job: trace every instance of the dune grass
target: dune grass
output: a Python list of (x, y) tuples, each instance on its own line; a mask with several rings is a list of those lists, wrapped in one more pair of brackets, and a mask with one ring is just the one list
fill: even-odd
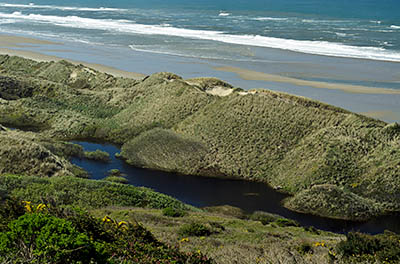
[[(375, 206), (363, 216), (370, 217), (400, 210), (400, 126), (379, 121), (310, 99), (266, 90), (243, 91), (236, 89), (222, 81), (211, 78), (185, 80), (171, 73), (157, 73), (140, 80), (116, 78), (80, 65), (75, 66), (64, 61), (47, 63), (41, 63), (10, 56), (0, 56), (0, 66), (4, 77), (7, 96), (17, 96), (17, 100), (0, 99), (0, 123), (18, 126), (25, 124), (35, 128), (42, 136), (54, 139), (84, 139), (105, 140), (122, 146), (122, 157), (135, 166), (206, 176), (237, 178), (263, 182), (294, 196), (301, 195), (296, 200), (312, 200), (312, 187), (326, 184), (335, 186), (344, 191), (334, 192), (337, 199), (349, 204), (355, 196), (367, 200)], [(339, 206), (329, 206), (331, 197), (321, 196), (324, 211), (313, 210), (313, 213), (332, 217), (357, 219), (365, 208), (361, 206), (351, 213), (341, 210)], [(227, 96), (212, 95), (206, 92), (216, 87), (234, 90)], [(15, 83), (31, 91), (20, 95), (7, 87), (7, 83)], [(310, 207), (299, 204), (292, 208), (297, 211), (310, 212)]]

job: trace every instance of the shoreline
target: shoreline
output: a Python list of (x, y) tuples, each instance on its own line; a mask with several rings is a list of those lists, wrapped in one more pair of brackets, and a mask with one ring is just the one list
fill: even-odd
[[(314, 57), (302, 55), (298, 58), (285, 57), (285, 53), (278, 50), (268, 54), (271, 58), (271, 63), (265, 64), (239, 64), (232, 62), (190, 59), (173, 56), (159, 55), (129, 51), (119, 48), (96, 46), (76, 45), (76, 43), (65, 42), (52, 39), (48, 40), (28, 36), (3, 33), (0, 36), (0, 54), (14, 55), (39, 61), (54, 61), (65, 60), (74, 64), (82, 64), (88, 67), (120, 77), (139, 79), (156, 72), (173, 72), (186, 79), (210, 76), (226, 81), (236, 87), (240, 87), (245, 90), (264, 89), (297, 95), (326, 103), (388, 122), (400, 122), (400, 113), (397, 106), (397, 99), (400, 95), (400, 89), (388, 87), (373, 87), (373, 81), (393, 83), (398, 79), (398, 74), (386, 73), (380, 77), (374, 74), (362, 75), (359, 65), (352, 60), (350, 65), (344, 65), (341, 59), (332, 60), (332, 65), (328, 63), (330, 59), (326, 58), (322, 61), (314, 61)], [(332, 79), (333, 82), (303, 80), (301, 76), (315, 77), (322, 76), (327, 79)], [(334, 81), (341, 78), (355, 82), (354, 85), (339, 83)], [(372, 68), (376, 69), (382, 63), (374, 63), (366, 70), (370, 73)], [(357, 85), (357, 80), (365, 80), (367, 85)], [(292, 63), (296, 58), (301, 65), (293, 66)], [(351, 74), (353, 69), (356, 74)], [(294, 77), (284, 77), (288, 75)]]
[(400, 90), (391, 89), (385, 88), (372, 87), (357, 85), (344, 84), (323, 82), (321, 81), (311, 81), (305, 80), (289, 77), (282, 76), (277, 74), (270, 74), (262, 72), (254, 71), (237, 67), (223, 66), (225, 67), (214, 67), (215, 70), (233, 73), (237, 75), (244, 80), (253, 81), (263, 81), (293, 84), (299, 86), (306, 86), (315, 88), (336, 90), (340, 90), (348, 93), (371, 94), (400, 94)]
[(105, 65), (96, 63), (90, 63), (82, 61), (74, 60), (69, 59), (51, 55), (47, 55), (36, 51), (18, 50), (13, 48), (29, 47), (32, 45), (62, 45), (64, 44), (50, 41), (24, 37), (0, 34), (0, 54), (2, 55), (17, 56), (37, 61), (46, 62), (55, 61), (55, 62), (63, 60), (67, 61), (75, 65), (81, 64), (87, 67), (89, 67), (101, 72), (107, 73), (115, 76), (116, 77), (122, 77), (136, 79), (141, 79), (147, 75), (135, 72), (131, 72), (119, 69)]

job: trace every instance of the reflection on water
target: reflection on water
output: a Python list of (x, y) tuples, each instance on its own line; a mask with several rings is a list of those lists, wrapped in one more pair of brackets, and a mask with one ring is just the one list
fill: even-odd
[(288, 196), (277, 192), (265, 184), (238, 180), (220, 179), (195, 176), (189, 176), (151, 170), (136, 168), (127, 164), (122, 160), (115, 158), (115, 154), (119, 152), (118, 148), (109, 144), (102, 144), (83, 142), (73, 142), (81, 145), (88, 151), (93, 151), (97, 149), (108, 152), (111, 158), (111, 163), (104, 163), (83, 159), (73, 158), (71, 162), (85, 169), (91, 174), (93, 179), (102, 179), (107, 175), (107, 171), (114, 169), (118, 169), (127, 175), (127, 179), (131, 185), (148, 187), (156, 191), (169, 195), (189, 204), (199, 207), (221, 205), (230, 205), (238, 207), (249, 213), (258, 210), (274, 213), (289, 218), (296, 220), (303, 225), (308, 226), (312, 225), (320, 229), (337, 232), (345, 232), (353, 230), (357, 230), (369, 233), (377, 233), (382, 232), (386, 229), (400, 233), (400, 216), (393, 216), (383, 217), (364, 223), (330, 219), (318, 217), (310, 215), (293, 212), (281, 206), (281, 200)]

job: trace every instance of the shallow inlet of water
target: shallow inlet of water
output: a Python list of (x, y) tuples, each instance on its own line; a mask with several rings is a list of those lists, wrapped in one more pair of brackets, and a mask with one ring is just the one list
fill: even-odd
[(76, 141), (72, 143), (78, 144), (84, 147), (85, 151), (95, 151), (97, 148), (110, 154), (111, 162), (105, 163), (85, 159), (73, 158), (70, 162), (85, 169), (91, 174), (92, 178), (98, 180), (107, 176), (107, 172), (112, 169), (117, 169), (126, 175), (129, 184), (136, 186), (142, 186), (150, 188), (158, 192), (169, 195), (181, 201), (194, 206), (199, 207), (222, 205), (229, 205), (238, 207), (249, 213), (259, 210), (277, 214), (298, 221), (301, 225), (308, 226), (312, 226), (324, 230), (343, 233), (354, 230), (374, 234), (389, 230), (400, 233), (400, 216), (390, 216), (382, 217), (365, 222), (357, 222), (331, 219), (293, 212), (283, 207), (280, 202), (288, 195), (277, 192), (266, 184), (246, 181), (183, 175), (152, 170), (136, 168), (119, 159), (115, 158), (115, 154), (121, 152), (116, 146), (109, 144), (104, 144)]

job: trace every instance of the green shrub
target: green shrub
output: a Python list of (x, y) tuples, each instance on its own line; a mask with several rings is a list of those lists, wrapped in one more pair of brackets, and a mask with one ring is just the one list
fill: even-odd
[(259, 221), (264, 225), (268, 224), (277, 220), (280, 217), (277, 215), (261, 211), (255, 211), (250, 215), (250, 219), (254, 221)]
[(8, 229), (8, 223), (13, 220), (17, 218), (25, 213), (25, 210), (22, 203), (18, 200), (15, 199), (5, 198), (4, 202), (0, 200), (0, 232), (4, 231)]
[(297, 250), (300, 254), (304, 255), (306, 254), (313, 253), (312, 245), (310, 243), (306, 242), (302, 242), (298, 247)]
[(50, 215), (33, 213), (31, 214), (26, 214), (13, 221), (9, 225), (9, 231), (0, 234), (0, 255), (12, 259), (16, 259), (20, 262), (53, 263), (74, 263), (77, 261), (88, 263), (102, 256), (97, 252), (101, 250), (102, 245), (93, 243), (86, 234), (78, 232), (73, 226), (71, 222)]
[(167, 207), (162, 210), (163, 215), (171, 217), (182, 217), (186, 215), (186, 213), (185, 211), (170, 207)]
[(6, 190), (2, 188), (0, 188), (0, 202), (8, 196), (8, 194), (7, 190)]
[(381, 250), (381, 246), (378, 240), (374, 237), (359, 233), (350, 232), (346, 236), (346, 240), (341, 242), (337, 246), (338, 252), (342, 254), (342, 255), (346, 257), (356, 255), (360, 256), (365, 254), (369, 255), (373, 255), (377, 251)]
[[(0, 212), (15, 212), (7, 218), (5, 230), (0, 230), (0, 263), (69, 263), (80, 264), (84, 263), (113, 264), (121, 263), (130, 264), (178, 263), (197, 264), (207, 264), (214, 262), (201, 253), (187, 252), (181, 252), (176, 248), (159, 242), (151, 233), (138, 223), (119, 222), (105, 216), (102, 220), (95, 218), (85, 211), (70, 207), (60, 207), (49, 201), (45, 207), (44, 213), (26, 213), (21, 201), (10, 200), (12, 207), (17, 206), (19, 210), (5, 210), (6, 204), (0, 202)], [(25, 202), (30, 205), (25, 207), (27, 212), (35, 212), (38, 207), (35, 203)], [(5, 220), (2, 214), (0, 220)], [(22, 216), (18, 216), (22, 211)]]
[(41, 202), (45, 198), (54, 200), (57, 204), (77, 206), (89, 209), (111, 206), (122, 206), (145, 207), (161, 209), (166, 207), (170, 207), (184, 209), (189, 209), (190, 207), (175, 199), (166, 195), (158, 193), (146, 188), (128, 185), (116, 184), (105, 181), (97, 181), (72, 177), (60, 177), (44, 178), (27, 176), (5, 175), (0, 176), (0, 187), (8, 190), (9, 194), (18, 198), (31, 201), (35, 203)]
[(297, 227), (301, 225), (297, 222), (297, 221), (289, 219), (281, 218), (277, 219), (274, 223), (276, 223), (278, 226), (283, 227), (293, 226)]
[(110, 157), (109, 153), (96, 149), (98, 150), (90, 152), (86, 151), (84, 153), (84, 157), (87, 159), (99, 161), (104, 162), (108, 162), (110, 161)]
[(196, 223), (189, 223), (191, 224), (186, 224), (181, 227), (178, 231), (178, 234), (181, 236), (208, 236), (211, 234), (211, 230), (209, 228), (202, 224)]
[(246, 219), (247, 217), (246, 213), (241, 209), (240, 208), (228, 205), (219, 205), (221, 206), (217, 206), (203, 207), (202, 209), (208, 212), (219, 214), (221, 214), (227, 216), (243, 219)]
[(320, 231), (314, 227), (312, 226), (307, 226), (309, 227), (304, 227), (304, 230), (311, 233), (319, 235), (320, 233)]
[(400, 235), (387, 231), (383, 234), (379, 234), (374, 236), (355, 232), (351, 232), (346, 235), (346, 240), (340, 242), (337, 246), (337, 250), (344, 258), (355, 259), (359, 261), (375, 260), (384, 261), (384, 263), (400, 263), (400, 248), (399, 243), (400, 239)]
[(126, 184), (129, 182), (126, 178), (118, 176), (107, 176), (107, 177), (103, 179), (106, 181), (113, 182), (117, 183)]
[(116, 169), (112, 169), (108, 171), (108, 175), (111, 176), (121, 176), (123, 175), (120, 170)]
[[(210, 222), (209, 225), (210, 225), (212, 229), (212, 233), (219, 233), (223, 231), (225, 231), (225, 227), (221, 224), (217, 222)], [(250, 232), (253, 232), (250, 230), (252, 230), (251, 228), (247, 230)], [(253, 231), (254, 233), (254, 230)]]

